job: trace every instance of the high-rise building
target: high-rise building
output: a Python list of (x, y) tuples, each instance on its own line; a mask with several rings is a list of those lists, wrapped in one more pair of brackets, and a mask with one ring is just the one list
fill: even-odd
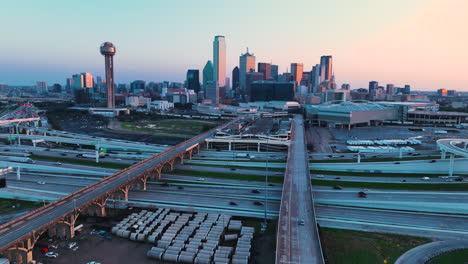
[(5, 93), (7, 93), (9, 91), (8, 86), (8, 84), (0, 83), (0, 92)]
[(224, 87), (225, 85), (226, 71), (226, 45), (224, 36), (215, 36), (215, 38), (213, 42), (213, 62), (214, 66), (213, 77), (214, 81), (216, 81), (219, 87)]
[(199, 71), (198, 69), (189, 69), (187, 72), (186, 80), (187, 82), (187, 88), (193, 90), (197, 93), (200, 91)]
[(255, 58), (254, 54), (250, 54), (248, 48), (245, 54), (241, 54), (239, 64), (239, 80), (241, 89), (245, 94), (246, 86), (246, 74), (251, 71), (255, 71), (255, 62), (256, 58)]
[(272, 63), (271, 68), (271, 78), (276, 81), (278, 81), (278, 65), (273, 65)]
[(438, 89), (437, 91), (437, 95), (440, 96), (447, 96), (448, 94), (448, 90), (446, 89)]
[(213, 71), (214, 71), (212, 62), (209, 59), (203, 69), (203, 91), (206, 95), (206, 90), (208, 83), (214, 81), (213, 77), (214, 77)]
[(300, 85), (302, 79), (303, 71), (303, 64), (301, 63), (291, 63), (291, 73), (293, 77), (293, 81), (294, 81), (298, 84), (296, 85)]
[(66, 80), (65, 89), (66, 93), (71, 93), (72, 90), (73, 78), (67, 78)]
[(239, 82), (239, 67), (235, 66), (232, 72), (232, 89), (235, 90), (235, 89), (239, 88), (240, 83)]
[(386, 87), (386, 94), (393, 95), (395, 93), (394, 84), (387, 84)]
[(110, 108), (115, 108), (115, 104), (114, 81), (114, 72), (113, 57), (116, 53), (116, 49), (114, 45), (110, 42), (106, 42), (101, 45), (100, 50), (101, 54), (105, 57), (105, 68), (107, 88), (107, 107)]
[(341, 90), (350, 90), (350, 84), (344, 83), (343, 85), (342, 83)]
[(331, 78), (333, 74), (332, 60), (332, 56), (321, 56), (320, 63), (320, 75), (322, 80), (320, 81), (329, 81)]
[(408, 96), (411, 92), (411, 88), (410, 85), (405, 85), (404, 87), (403, 94), (408, 94)]
[(80, 74), (76, 74), (72, 75), (72, 90), (78, 90), (84, 88), (84, 83), (83, 76)]
[(93, 77), (91, 73), (81, 73), (83, 80), (83, 88), (87, 88), (90, 89), (94, 88), (94, 82)]
[(250, 101), (250, 97), (252, 92), (251, 85), (254, 81), (259, 81), (263, 80), (263, 73), (251, 71), (246, 74), (246, 96), (248, 97), (244, 98), (248, 101)]
[(42, 94), (47, 92), (47, 82), (43, 81), (37, 81), (36, 83), (37, 93)]
[(294, 98), (294, 84), (291, 82), (285, 82), (263, 81), (254, 81), (251, 85), (252, 89), (251, 90), (250, 101), (292, 101)]
[(51, 92), (56, 93), (61, 93), (62, 91), (62, 86), (59, 84), (55, 83), (52, 87)]
[(376, 81), (372, 81), (370, 82), (369, 83), (369, 94), (376, 94), (377, 92), (378, 82)]
[(312, 67), (312, 70), (310, 76), (310, 82), (311, 90), (313, 93), (317, 93), (318, 87), (320, 83), (320, 66), (321, 65), (317, 64), (316, 65)]
[(271, 64), (267, 63), (258, 63), (258, 72), (262, 73), (264, 77), (262, 78), (265, 80), (271, 80)]
[(447, 92), (447, 96), (452, 96), (452, 97), (457, 95), (456, 90), (448, 90)]
[(130, 92), (134, 94), (141, 93), (139, 92), (144, 92), (146, 88), (146, 82), (143, 80), (136, 80), (132, 82), (131, 81), (130, 88)]
[(217, 105), (219, 104), (220, 91), (218, 90), (220, 89), (216, 81), (208, 81), (206, 84), (206, 92), (205, 97), (206, 99), (211, 101), (211, 104), (216, 106)]

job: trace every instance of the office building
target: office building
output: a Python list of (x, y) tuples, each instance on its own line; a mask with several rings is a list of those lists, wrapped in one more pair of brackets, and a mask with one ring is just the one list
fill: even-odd
[(83, 88), (91, 89), (94, 88), (94, 82), (93, 77), (91, 73), (81, 73), (83, 80)]
[(203, 69), (203, 91), (206, 95), (206, 88), (208, 84), (208, 82), (212, 82), (214, 80), (213, 78), (214, 76), (213, 71), (214, 71), (212, 62), (209, 59)]
[(215, 36), (215, 38), (213, 42), (213, 62), (214, 66), (213, 73), (213, 80), (218, 83), (216, 84), (220, 87), (225, 87), (226, 70), (226, 45), (224, 36)]
[(395, 93), (394, 84), (387, 84), (386, 87), (386, 94), (393, 95)]
[(342, 83), (341, 90), (350, 90), (350, 84), (348, 84), (344, 83), (343, 85)]
[(71, 93), (72, 90), (73, 78), (67, 78), (66, 80), (65, 89), (66, 93)]
[(303, 64), (301, 63), (291, 63), (291, 73), (293, 77), (293, 81), (295, 81), (297, 85), (300, 85), (302, 79), (303, 71)]
[(447, 92), (447, 96), (451, 96), (452, 97), (456, 96), (456, 90), (448, 90)]
[(131, 81), (130, 88), (130, 93), (137, 94), (141, 92), (144, 92), (146, 87), (146, 82), (143, 80), (136, 80), (132, 82)]
[(410, 94), (411, 93), (411, 89), (410, 85), (405, 85), (404, 87), (403, 94)]
[(44, 81), (37, 81), (36, 84), (37, 93), (40, 94), (46, 93), (47, 91), (47, 83)]
[(448, 90), (446, 89), (438, 89), (437, 91), (437, 95), (442, 97), (443, 95), (444, 97), (448, 95)]
[(272, 63), (271, 68), (271, 76), (272, 80), (278, 81), (278, 65), (273, 65)]
[(369, 81), (369, 86), (368, 90), (370, 94), (376, 94), (377, 92), (378, 86), (378, 82), (376, 81), (371, 81), (370, 83)]
[(245, 94), (246, 86), (246, 75), (248, 72), (255, 71), (255, 62), (256, 58), (255, 58), (254, 54), (250, 54), (248, 48), (246, 53), (241, 55), (240, 57), (239, 68), (239, 80), (241, 89)]
[(205, 98), (210, 101), (211, 101), (211, 104), (216, 106), (217, 105), (219, 104), (219, 86), (218, 86), (216, 81), (208, 81), (206, 85), (206, 91)]
[(258, 72), (262, 73), (263, 75), (263, 79), (266, 80), (270, 80), (271, 78), (271, 64), (267, 63), (258, 63)]
[(294, 84), (291, 82), (285, 82), (263, 81), (254, 81), (251, 85), (251, 102), (258, 101), (292, 101), (294, 98)]
[(333, 56), (321, 56), (320, 63), (320, 75), (322, 80), (320, 81), (330, 81), (333, 74), (332, 57)]
[(320, 83), (320, 66), (321, 65), (317, 64), (316, 65), (312, 67), (312, 70), (310, 76), (310, 84), (311, 90), (313, 93), (317, 93), (318, 87)]
[(258, 81), (263, 80), (263, 73), (251, 71), (246, 74), (246, 97), (246, 101), (250, 101), (251, 91), (251, 85), (254, 81)]
[(194, 90), (197, 94), (200, 90), (199, 71), (198, 69), (189, 69), (187, 72), (186, 80), (187, 82), (187, 89)]
[(101, 45), (100, 50), (101, 54), (105, 57), (105, 68), (107, 88), (107, 107), (110, 108), (115, 108), (115, 104), (114, 83), (114, 72), (113, 57), (116, 53), (116, 49), (114, 45), (110, 42), (106, 42)]
[(57, 83), (53, 84), (53, 85), (50, 91), (54, 93), (61, 93), (62, 91), (62, 85), (61, 85)]
[(240, 83), (239, 80), (239, 67), (235, 66), (232, 72), (232, 89), (235, 90), (238, 88), (239, 88)]

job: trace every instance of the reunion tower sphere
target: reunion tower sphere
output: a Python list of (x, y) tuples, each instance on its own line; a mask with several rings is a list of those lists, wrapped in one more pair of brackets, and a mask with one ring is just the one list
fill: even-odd
[(100, 51), (102, 55), (106, 56), (107, 55), (111, 56), (115, 55), (116, 50), (114, 45), (112, 43), (108, 42), (104, 42), (100, 47)]

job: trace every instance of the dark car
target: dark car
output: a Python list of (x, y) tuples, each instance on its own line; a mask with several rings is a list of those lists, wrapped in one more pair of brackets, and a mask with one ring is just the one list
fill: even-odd
[(358, 193), (358, 197), (362, 198), (366, 198), (367, 196), (367, 194), (365, 192), (361, 191), (359, 192)]
[(334, 186), (333, 189), (338, 190), (344, 189), (342, 188), (344, 187), (339, 186)]
[(232, 168), (231, 166), (230, 170), (233, 171), (237, 170), (235, 169), (237, 168)]
[(167, 182), (165, 182), (161, 185), (164, 187), (168, 187), (171, 185)]
[(181, 190), (185, 188), (182, 186), (178, 186), (178, 190), (179, 189)]
[(436, 161), (437, 160), (432, 160), (428, 163), (435, 163)]
[(459, 181), (460, 182), (464, 180), (463, 178), (459, 177), (454, 179), (455, 181)]
[(401, 182), (406, 182), (406, 180), (404, 179), (402, 179)]
[(335, 177), (335, 179), (340, 180), (338, 179), (342, 179), (339, 177)]
[(254, 201), (254, 205), (261, 206), (265, 205), (263, 203), (258, 201)]
[(254, 189), (250, 192), (258, 194), (259, 192), (260, 194), (260, 191), (256, 189)]
[(233, 201), (229, 202), (229, 205), (237, 206), (238, 204), (235, 202), (231, 202)]
[(400, 162), (394, 162), (394, 164), (400, 164)]
[(67, 156), (67, 154), (65, 153), (61, 153), (61, 156)]

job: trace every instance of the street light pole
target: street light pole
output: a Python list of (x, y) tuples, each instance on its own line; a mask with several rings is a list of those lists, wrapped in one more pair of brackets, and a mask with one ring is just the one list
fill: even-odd
[(269, 137), (267, 133), (266, 155), (267, 153), (266, 168), (265, 181), (264, 200), (264, 206), (265, 204), (264, 211), (264, 220), (262, 228), (264, 232), (266, 230), (267, 222), (267, 215), (268, 197), (268, 172), (269, 152), (268, 154), (269, 148), (268, 147), (269, 141)]

